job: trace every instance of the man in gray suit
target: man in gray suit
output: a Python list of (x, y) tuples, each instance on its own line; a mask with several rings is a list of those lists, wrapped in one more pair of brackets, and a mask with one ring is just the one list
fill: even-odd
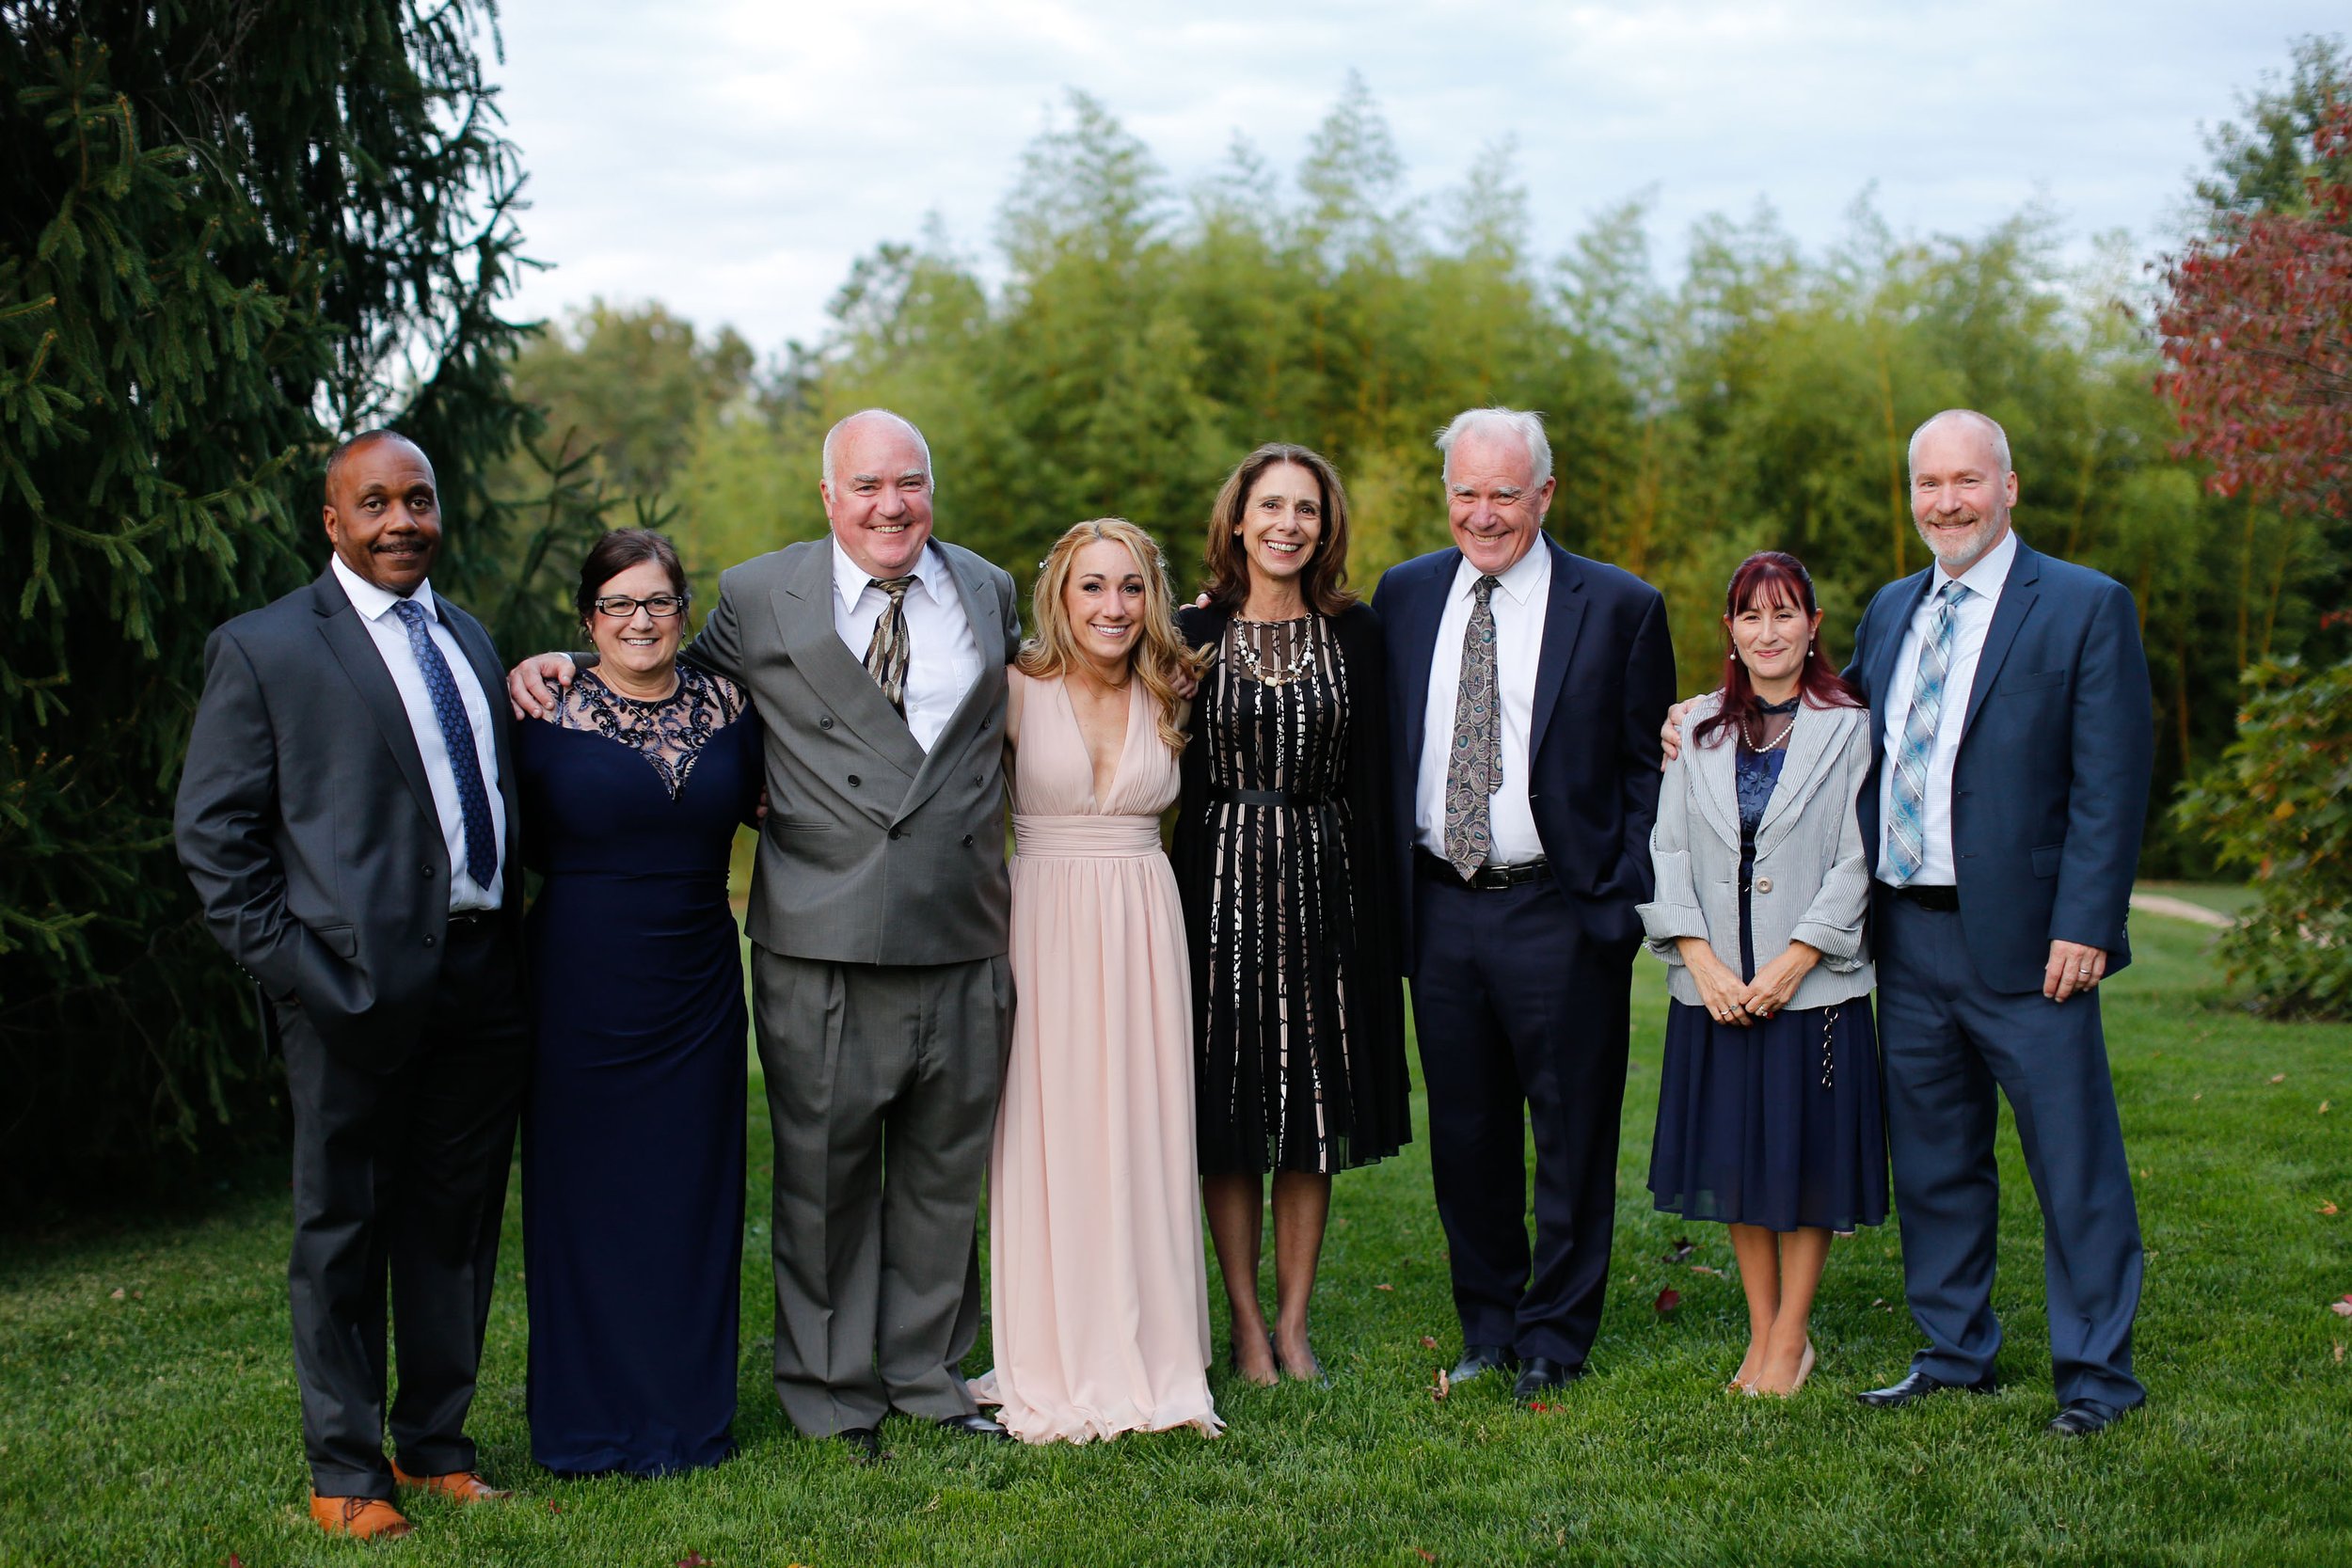
[[(517, 958), (521, 894), (515, 773), (504, 716), (495, 712), (500, 660), (483, 627), (428, 583), (442, 530), (433, 469), (421, 450), (391, 431), (369, 431), (329, 457), (323, 520), (334, 555), (315, 583), (223, 625), (207, 642), (205, 678), (178, 794), (175, 845), (217, 940), (256, 980), (266, 1022), (282, 1046), (294, 1121), (291, 1316), (314, 1517), (327, 1531), (361, 1537), (405, 1535), (410, 1526), (392, 1503), (396, 1482), (468, 1502), (503, 1498), (475, 1473), (476, 1449), (464, 1432), (486, 1326), (507, 1177), (528, 1055)], [(388, 1277), (397, 1332), (398, 1392), (386, 1418)], [(398, 1462), (383, 1453), (388, 1423)]]
[[(971, 1434), (1003, 1437), (1003, 1428), (978, 1414), (957, 1366), (977, 1337), (977, 1208), (1001, 1084), (1010, 1000), (1002, 776), (1005, 669), (1019, 648), (1013, 580), (976, 554), (932, 538), (932, 471), (927, 443), (909, 421), (870, 409), (843, 420), (826, 436), (820, 490), (832, 535), (759, 557), (723, 574), (718, 603), (686, 657), (748, 688), (765, 726), (768, 797), (750, 907), (755, 1027), (774, 1134), (775, 1384), (783, 1409), (803, 1433), (840, 1436), (867, 1459), (880, 1453), (876, 1427), (893, 1410)], [(509, 680), (516, 706), (535, 713), (572, 664), (558, 654), (525, 661)]]

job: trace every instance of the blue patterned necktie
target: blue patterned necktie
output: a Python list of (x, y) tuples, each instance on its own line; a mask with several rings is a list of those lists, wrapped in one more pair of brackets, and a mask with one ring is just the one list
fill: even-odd
[(1896, 886), (1907, 885), (1917, 874), (1924, 861), (1924, 824), (1929, 765), (1942, 717), (1952, 648), (1956, 608), (1971, 592), (1964, 584), (1953, 579), (1942, 588), (1937, 607), (1922, 641), (1908, 716), (1895, 763), (1888, 852)]
[(492, 894), (498, 890), (496, 841), (473, 732), (449, 665), (428, 633), (424, 610), (412, 600), (401, 599), (392, 608), (407, 632), (410, 647), (424, 680), (455, 782), (466, 843), (467, 873), (478, 887)]
[(1473, 584), (1474, 602), (1463, 643), (1454, 722), (1446, 775), (1444, 838), (1447, 859), (1466, 880), (1486, 861), (1491, 846), (1491, 797), (1500, 784), (1502, 771), (1497, 668), (1497, 631), (1490, 600), (1500, 579), (1486, 574)]

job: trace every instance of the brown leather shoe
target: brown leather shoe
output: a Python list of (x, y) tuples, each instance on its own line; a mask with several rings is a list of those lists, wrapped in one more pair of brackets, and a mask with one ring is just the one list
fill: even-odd
[(412, 1533), (412, 1525), (389, 1501), (363, 1497), (322, 1497), (313, 1492), (310, 1497), (312, 1520), (328, 1532), (361, 1539), (393, 1539)]
[(514, 1497), (511, 1491), (493, 1488), (476, 1472), (468, 1471), (421, 1477), (405, 1472), (395, 1461), (392, 1467), (394, 1477), (399, 1485), (416, 1488), (463, 1503), (507, 1500)]

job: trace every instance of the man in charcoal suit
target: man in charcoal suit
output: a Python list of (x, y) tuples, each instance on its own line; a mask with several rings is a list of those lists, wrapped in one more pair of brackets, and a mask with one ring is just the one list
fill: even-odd
[[(1657, 724), (1673, 696), (1673, 661), (1661, 595), (1625, 571), (1567, 553), (1541, 531), (1555, 483), (1540, 416), (1495, 407), (1460, 414), (1438, 438), (1454, 546), (1386, 572), (1374, 601), (1388, 633), (1398, 846), (1408, 965), (1428, 1101), (1433, 1175), (1465, 1346), (1454, 1381), (1516, 1367), (1515, 1395), (1528, 1401), (1581, 1375), (1601, 1315), (1613, 1234), (1618, 1128), (1627, 1069), (1630, 974), (1651, 881), (1648, 838), (1659, 793)], [(1525, 1141), (1531, 1124), (1535, 1147), (1534, 1250), (1528, 1245)]]
[[(1005, 1429), (979, 1414), (958, 1367), (977, 1334), (977, 1211), (1009, 1044), (1008, 903), (1002, 798), (1006, 668), (1019, 648), (1013, 580), (977, 555), (934, 538), (930, 450), (911, 422), (870, 409), (840, 420), (824, 440), (820, 490), (831, 535), (756, 558), (723, 574), (717, 607), (684, 656), (750, 689), (764, 724), (768, 798), (749, 911), (756, 1035), (773, 1130), (774, 1382), (783, 1409), (803, 1433), (841, 1438), (865, 1461), (880, 1457), (880, 1422), (893, 1410), (967, 1434), (1003, 1439)], [(525, 661), (509, 678), (516, 705), (535, 713), (575, 660), (551, 654)]]
[[(294, 1119), (291, 1311), (314, 1520), (330, 1532), (364, 1537), (407, 1534), (410, 1526), (393, 1504), (396, 1483), (470, 1502), (505, 1497), (482, 1481), (465, 1430), (486, 1326), (509, 1164), (528, 1058), (517, 956), (521, 899), (515, 774), (504, 716), (493, 708), (501, 662), (480, 624), (433, 591), (428, 579), (443, 528), (430, 461), (405, 436), (378, 429), (352, 438), (328, 459), (323, 523), (334, 554), (313, 584), (220, 626), (207, 644), (205, 680), (176, 805), (176, 847), (216, 938), (257, 982), (266, 1021), (282, 1043)], [(397, 1334), (398, 1394), (386, 1417), (388, 1282)]]

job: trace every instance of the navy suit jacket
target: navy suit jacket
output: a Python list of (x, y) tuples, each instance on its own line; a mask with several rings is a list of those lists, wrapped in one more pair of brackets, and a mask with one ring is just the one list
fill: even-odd
[[(1535, 682), (1530, 749), (1529, 805), (1555, 880), (1579, 910), (1588, 938), (1632, 946), (1642, 936), (1637, 908), (1652, 895), (1649, 841), (1661, 784), (1661, 725), (1674, 695), (1674, 661), (1662, 596), (1655, 588), (1619, 568), (1571, 554), (1544, 535), (1538, 544), (1551, 554), (1550, 584)], [(1424, 744), (1449, 744), (1424, 736), (1438, 626), (1462, 553), (1450, 547), (1391, 567), (1381, 578), (1373, 602), (1388, 632), (1393, 807), (1391, 821), (1407, 974), (1417, 952), (1411, 893), (1419, 771)], [(1444, 650), (1445, 679), (1457, 679), (1459, 649)]]
[[(2051, 941), (2063, 940), (2105, 949), (2110, 974), (2129, 963), (2126, 918), (2150, 791), (2153, 744), (2151, 688), (2134, 600), (2122, 585), (2093, 570), (2031, 550), (2020, 538), (1974, 677), (1953, 774), (1952, 832), (1963, 927), (1970, 959), (1989, 989), (2010, 994), (2042, 990)], [(1881, 589), (1862, 616), (1847, 677), (1864, 689), (1873, 719), (1873, 764), (1860, 801), (1860, 817), (1874, 871), (1881, 854), (1880, 776), (1885, 765), (1885, 698), (1909, 623), (1937, 570), (1932, 566)]]
[[(323, 1041), (349, 1061), (389, 1069), (414, 1053), (446, 949), (450, 857), (408, 714), (382, 656), (330, 567), (310, 586), (226, 623), (207, 641), (205, 684), (190, 736), (175, 813), (176, 847), (216, 939), (273, 1002), (296, 1002)], [(516, 773), (506, 718), (503, 667), (482, 626), (437, 592), (435, 603), (491, 704), (506, 834), (501, 916), (518, 930), (523, 902)]]

